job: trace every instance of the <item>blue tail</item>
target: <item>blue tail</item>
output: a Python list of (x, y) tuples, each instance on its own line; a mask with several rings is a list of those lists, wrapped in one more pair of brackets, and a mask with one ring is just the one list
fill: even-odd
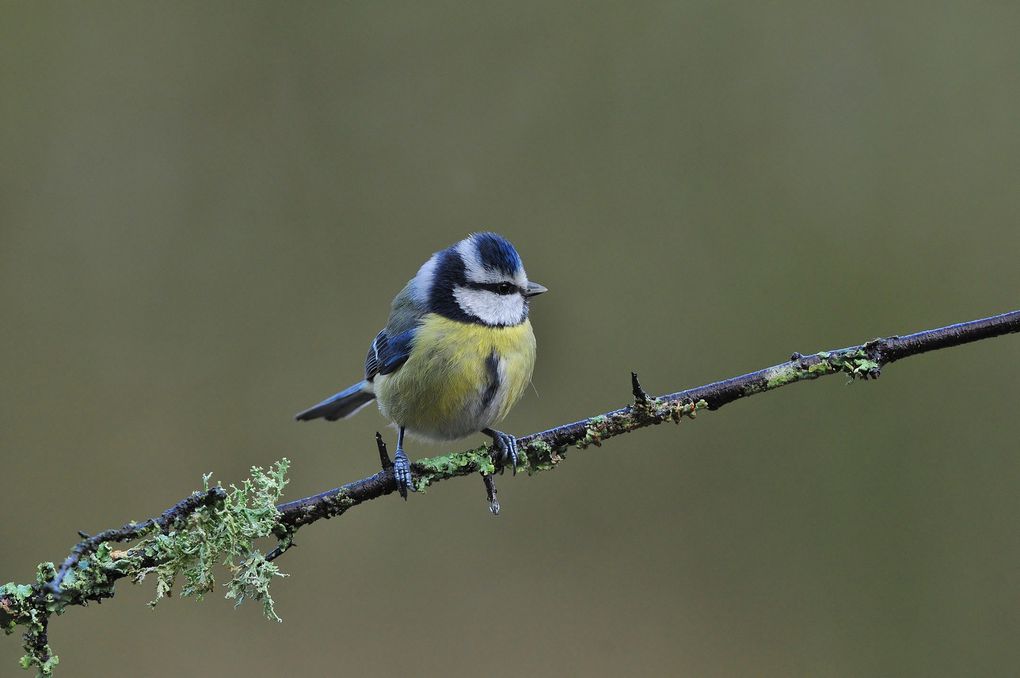
[(303, 421), (324, 418), (329, 421), (333, 421), (345, 418), (352, 415), (373, 400), (375, 396), (371, 389), (371, 385), (366, 381), (362, 381), (294, 416), (296, 420)]

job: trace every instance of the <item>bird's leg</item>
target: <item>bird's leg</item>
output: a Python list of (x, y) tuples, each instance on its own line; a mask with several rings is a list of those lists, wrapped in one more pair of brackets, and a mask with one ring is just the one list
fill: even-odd
[(408, 490), (415, 492), (409, 460), (404, 451), (403, 446), (403, 442), (405, 430), (404, 427), (399, 427), (396, 452), (393, 462), (393, 468), (394, 476), (399, 494), (406, 500)]
[(513, 475), (516, 474), (518, 459), (518, 444), (515, 436), (490, 428), (486, 428), (480, 432), (491, 437), (493, 441), (493, 460), (500, 468), (501, 473), (507, 462), (511, 463)]

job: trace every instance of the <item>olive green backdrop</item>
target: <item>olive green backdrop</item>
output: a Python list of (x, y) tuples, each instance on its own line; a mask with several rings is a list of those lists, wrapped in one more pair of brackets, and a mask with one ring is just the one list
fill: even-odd
[[(374, 430), (390, 431), (373, 409), (344, 424), (295, 424), (291, 414), (359, 377), (365, 347), (385, 320), (388, 302), (430, 253), (479, 228), (499, 230), (519, 247), (531, 276), (552, 290), (532, 305), (540, 352), (534, 387), (505, 426), (520, 435), (622, 405), (628, 398), (630, 369), (656, 394), (739, 374), (806, 353), (1020, 308), (1020, 89), (1020, 6), (1015, 3), (725, 3), (709, 0), (667, 3), (4, 3), (0, 8), (0, 581), (30, 581), (36, 562), (63, 558), (79, 529), (91, 532), (154, 515), (199, 486), (203, 471), (229, 483), (285, 455), (293, 461), (291, 499), (375, 472)], [(55, 619), (51, 634), (63, 676), (413, 675), (1012, 676), (1020, 659), (1020, 463), (1017, 406), (1020, 336), (908, 359), (871, 384), (832, 378), (756, 397), (679, 426), (644, 431), (571, 456), (551, 474), (499, 479), (504, 515), (490, 517), (479, 479), (450, 481), (404, 503), (391, 496), (303, 530), (275, 589), (282, 624), (264, 621), (257, 606), (173, 599), (150, 612), (151, 584), (121, 586), (114, 600)], [(17, 675), (18, 638), (0, 639), (0, 676)], [(449, 449), (417, 444), (412, 457)]]

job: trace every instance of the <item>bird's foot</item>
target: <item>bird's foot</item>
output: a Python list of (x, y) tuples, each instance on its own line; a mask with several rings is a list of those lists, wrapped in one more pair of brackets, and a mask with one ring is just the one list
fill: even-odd
[(515, 436), (489, 428), (482, 430), (482, 433), (490, 436), (493, 441), (493, 462), (499, 467), (501, 472), (508, 462), (511, 464), (513, 474), (516, 475), (519, 456), (518, 455), (518, 443)]
[(413, 481), (409, 460), (404, 451), (398, 447), (393, 462), (393, 469), (394, 477), (399, 495), (406, 500), (408, 489), (412, 492), (416, 491)]

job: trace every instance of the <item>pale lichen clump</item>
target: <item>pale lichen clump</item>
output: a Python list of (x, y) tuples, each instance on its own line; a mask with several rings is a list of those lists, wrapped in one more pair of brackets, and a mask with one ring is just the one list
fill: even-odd
[[(224, 565), (232, 577), (225, 585), (227, 589), (226, 597), (235, 599), (238, 606), (247, 598), (262, 602), (264, 614), (269, 618), (280, 622), (268, 587), (274, 578), (285, 576), (274, 563), (268, 562), (261, 550), (254, 546), (255, 540), (272, 536), (279, 517), (276, 505), (287, 482), (288, 459), (282, 459), (267, 470), (257, 467), (251, 467), (251, 476), (238, 487), (232, 484), (222, 504), (199, 508), (189, 516), (184, 527), (165, 533), (158, 532), (146, 538), (127, 553), (142, 555), (147, 561), (156, 563), (137, 572), (134, 581), (140, 581), (152, 573), (156, 578), (156, 598), (149, 604), (155, 606), (160, 599), (169, 595), (178, 579), (184, 580), (179, 594), (201, 599), (215, 588), (214, 566)], [(206, 490), (210, 486), (208, 475), (203, 478)]]
[(495, 466), (489, 452), (489, 447), (484, 445), (471, 450), (435, 457), (421, 459), (414, 463), (414, 475), (415, 489), (423, 493), (431, 483), (450, 478), (480, 472), (485, 475), (491, 475), (496, 471)]
[(583, 433), (573, 444), (579, 449), (585, 449), (590, 446), (600, 447), (602, 442), (609, 438), (636, 430), (645, 426), (662, 424), (668, 421), (679, 424), (684, 418), (694, 419), (698, 410), (708, 408), (708, 403), (703, 399), (696, 402), (655, 398), (638, 399), (631, 407), (605, 415), (601, 415), (587, 419)]
[(558, 463), (564, 459), (564, 448), (555, 448), (544, 440), (538, 439), (529, 442), (524, 446), (525, 456), (527, 463), (527, 471), (529, 475), (533, 475), (534, 473), (554, 468)]
[[(156, 577), (156, 595), (151, 605), (170, 594), (178, 580), (183, 580), (180, 595), (201, 598), (216, 587), (214, 568), (220, 564), (227, 568), (231, 578), (225, 585), (227, 598), (235, 599), (237, 605), (249, 598), (261, 602), (265, 616), (279, 621), (269, 589), (272, 579), (284, 576), (275, 564), (268, 562), (254, 541), (273, 535), (279, 529), (277, 503), (287, 482), (288, 459), (282, 459), (267, 470), (252, 466), (251, 476), (238, 487), (231, 484), (222, 501), (199, 507), (164, 533), (156, 523), (139, 534), (140, 540), (133, 546), (124, 550), (114, 549), (112, 542), (101, 543), (94, 551), (80, 558), (56, 586), (57, 570), (51, 562), (39, 564), (36, 585), (6, 584), (0, 587), (0, 608), (4, 621), (3, 630), (10, 635), (18, 624), (26, 626), (24, 668), (36, 667), (38, 676), (49, 677), (58, 661), (45, 641), (48, 615), (60, 614), (69, 606), (112, 597), (117, 578), (130, 577), (137, 583), (149, 575)], [(210, 475), (202, 479), (208, 493)]]
[(584, 436), (575, 443), (578, 449), (585, 449), (590, 446), (600, 447), (603, 438), (608, 433), (609, 420), (608, 416), (598, 415), (587, 420), (584, 432)]
[(769, 369), (764, 386), (752, 385), (749, 389), (749, 393), (775, 389), (799, 381), (812, 379), (839, 372), (847, 374), (852, 379), (875, 379), (880, 376), (882, 365), (868, 353), (869, 344), (849, 350), (824, 351), (808, 356), (795, 356), (794, 360)]
[[(182, 579), (181, 595), (201, 598), (215, 588), (214, 566), (225, 565), (232, 578), (225, 584), (227, 598), (234, 598), (237, 605), (249, 598), (261, 602), (265, 616), (279, 621), (269, 589), (272, 579), (286, 576), (255, 547), (255, 540), (271, 536), (279, 529), (277, 503), (287, 482), (288, 459), (282, 459), (267, 470), (252, 466), (251, 475), (240, 487), (232, 485), (222, 501), (200, 507), (166, 532), (154, 523), (139, 535), (140, 541), (127, 550), (115, 550), (111, 541), (103, 542), (92, 552), (80, 558), (61, 580), (52, 561), (38, 565), (35, 585), (5, 584), (0, 587), (0, 616), (5, 634), (11, 634), (19, 624), (26, 627), (24, 638), (25, 655), (19, 661), (23, 669), (37, 668), (37, 677), (49, 678), (59, 661), (47, 644), (48, 616), (62, 614), (68, 606), (113, 597), (115, 580), (131, 576), (136, 583), (151, 574), (156, 577), (156, 596), (151, 605), (170, 594), (178, 578)], [(205, 475), (202, 482), (208, 492), (210, 475)]]

